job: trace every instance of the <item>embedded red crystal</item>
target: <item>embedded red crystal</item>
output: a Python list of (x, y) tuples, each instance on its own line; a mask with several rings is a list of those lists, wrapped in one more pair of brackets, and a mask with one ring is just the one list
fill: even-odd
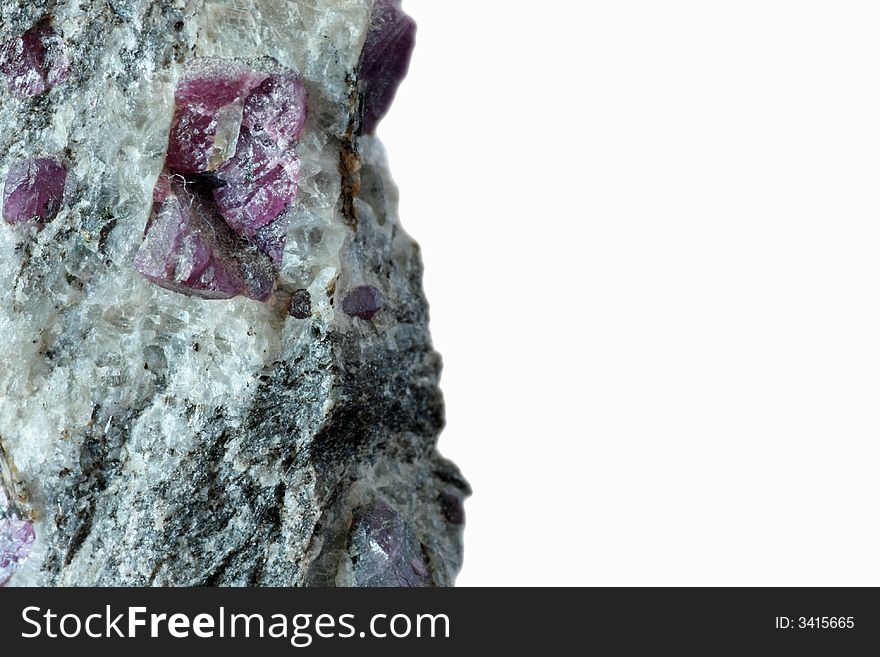
[(289, 223), (289, 216), (285, 213), (277, 219), (257, 230), (250, 238), (251, 242), (257, 246), (261, 251), (268, 255), (275, 265), (280, 267), (283, 259), (284, 247), (286, 242)]
[(35, 533), (31, 522), (14, 518), (0, 518), (0, 587), (4, 584), (20, 566), (30, 553), (35, 539)]
[(268, 300), (274, 286), (276, 274), (272, 261), (255, 246), (244, 241), (216, 217), (216, 211), (198, 195), (189, 192), (184, 182), (167, 178), (162, 184), (168, 188), (164, 199), (154, 211), (135, 261), (138, 271), (148, 279), (166, 289), (208, 299), (225, 299), (240, 295), (263, 301)]
[[(154, 191), (155, 210), (136, 264), (140, 272), (158, 284), (179, 292), (209, 298), (227, 298), (241, 294), (262, 301), (270, 296), (283, 255), (289, 218), (285, 211), (296, 198), (300, 163), (295, 149), (307, 115), (305, 88), (299, 77), (291, 73), (264, 74), (233, 64), (222, 70), (215, 61), (202, 68), (202, 74), (182, 81), (175, 94), (176, 109), (170, 136), (165, 171)], [(204, 70), (220, 72), (209, 75)]]
[(348, 541), (348, 551), (352, 561), (353, 574), (358, 586), (387, 587), (426, 587), (435, 585), (427, 564), (423, 546), (412, 528), (398, 512), (383, 500), (377, 501), (352, 509), (352, 520)]
[(3, 196), (3, 219), (12, 225), (34, 220), (40, 225), (53, 220), (61, 207), (67, 174), (65, 167), (61, 162), (53, 158), (34, 158), (14, 163), (9, 169), (5, 182)]
[(0, 481), (0, 586), (4, 585), (30, 553), (35, 539), (35, 533), (32, 523), (19, 517), (11, 506), (9, 499)]
[(402, 10), (401, 0), (376, 0), (371, 17), (371, 23), (360, 58), (359, 77), (363, 84), (364, 110), (362, 122), (362, 132), (369, 134), (374, 132), (378, 124), (390, 108), (400, 85), (407, 74), (415, 44), (416, 22)]
[(199, 77), (186, 80), (179, 85), (175, 93), (176, 110), (170, 134), (166, 166), (171, 173), (192, 174), (215, 169), (233, 155), (242, 119), (243, 106), (247, 94), (264, 80), (265, 76), (254, 73), (247, 73), (233, 77)]
[(342, 302), (342, 308), (345, 313), (351, 316), (367, 320), (371, 319), (381, 310), (383, 303), (382, 296), (378, 289), (369, 285), (365, 285), (354, 288), (346, 295)]
[(253, 137), (243, 127), (235, 155), (218, 170), (218, 175), (226, 184), (214, 190), (213, 195), (222, 216), (237, 233), (250, 236), (262, 227), (278, 218), (296, 196), (299, 165), (295, 152), (291, 149), (278, 150), (273, 143)]
[(289, 314), (296, 319), (306, 319), (310, 317), (312, 313), (311, 296), (307, 289), (298, 289), (292, 295), (289, 307)]
[(66, 80), (69, 73), (69, 59), (64, 41), (52, 28), (48, 22), (41, 22), (19, 37), (7, 41), (0, 46), (0, 72), (5, 77), (12, 94), (20, 98), (26, 98), (37, 95)]
[(279, 74), (270, 76), (250, 94), (244, 105), (242, 125), (255, 135), (263, 134), (279, 143), (283, 147), (299, 139), (307, 117), (306, 90), (300, 79), (292, 74)]

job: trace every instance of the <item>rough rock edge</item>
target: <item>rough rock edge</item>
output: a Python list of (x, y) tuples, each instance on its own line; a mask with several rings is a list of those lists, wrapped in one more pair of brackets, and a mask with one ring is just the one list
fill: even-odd
[[(172, 398), (163, 401), (196, 429), (188, 453), (176, 455), (172, 446), (158, 460), (171, 466), (138, 489), (129, 461), (137, 448), (130, 431), (151, 404), (126, 409), (94, 407), (89, 425), (57, 438), (78, 445), (79, 458), (60, 467), (50, 482), (39, 472), (16, 471), (15, 492), (37, 522), (39, 548), (11, 583), (54, 585), (346, 585), (354, 583), (345, 545), (353, 507), (380, 497), (400, 512), (423, 544), (435, 585), (452, 585), (461, 562), (461, 531), (444, 517), (440, 496), (465, 496), (469, 490), (455, 467), (438, 455), (434, 443), (443, 423), (443, 407), (438, 385), (441, 361), (430, 345), (418, 247), (399, 227), (395, 218), (396, 198), (380, 145), (370, 137), (358, 138), (356, 129), (338, 137), (342, 178), (339, 215), (357, 227), (341, 245), (339, 274), (327, 290), (333, 304), (334, 289), (366, 275), (390, 291), (388, 307), (379, 323), (364, 322), (330, 314), (310, 322), (311, 338), (288, 340), (278, 359), (265, 368), (248, 411), (230, 418), (223, 410)], [(22, 255), (17, 284), (34, 294), (53, 266), (52, 252), (67, 249), (83, 262), (81, 275), (94, 265), (93, 251), (81, 243), (81, 233), (59, 225), (43, 239), (41, 259)], [(124, 0), (109, 4), (119, 20), (140, 21), (156, 34), (165, 24), (184, 36), (167, 44), (171, 58), (186, 58), (187, 24), (199, 13), (191, 4), (157, 10), (158, 4)], [(19, 115), (32, 130), (46, 129), (51, 115), (40, 106), (53, 101), (43, 98)], [(0, 3), (4, 26), (22, 25), (43, 12), (9, 10), (11, 2)], [(107, 4), (80, 2), (81, 10), (99, 26)], [(26, 447), (15, 434), (1, 437), (10, 461)], [(88, 209), (101, 211), (86, 195), (77, 215)], [(151, 401), (162, 396), (163, 384), (159, 375)], [(26, 312), (17, 294), (11, 314)], [(76, 44), (83, 51), (96, 33)], [(62, 94), (75, 89), (75, 77)], [(61, 3), (46, 2), (45, 11)], [(357, 120), (350, 115), (346, 129)]]

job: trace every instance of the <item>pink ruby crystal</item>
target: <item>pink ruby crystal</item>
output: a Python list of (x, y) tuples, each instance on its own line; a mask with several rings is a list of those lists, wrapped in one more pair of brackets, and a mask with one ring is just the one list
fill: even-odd
[(342, 308), (345, 313), (351, 316), (367, 320), (371, 319), (381, 310), (383, 303), (382, 296), (378, 289), (369, 285), (365, 285), (354, 288), (344, 298), (342, 302)]
[(0, 586), (4, 585), (30, 553), (35, 539), (35, 534), (33, 526), (30, 522), (13, 518), (0, 518)]
[(273, 143), (263, 139), (254, 138), (243, 127), (235, 155), (219, 169), (218, 175), (226, 184), (214, 190), (213, 195), (222, 216), (237, 233), (250, 236), (262, 227), (276, 219), (293, 200), (296, 194), (299, 168), (299, 162), (293, 149), (278, 150)]
[(290, 74), (280, 74), (268, 77), (247, 99), (244, 106), (242, 125), (252, 133), (258, 135), (263, 134), (276, 140), (283, 147), (299, 139), (307, 117), (306, 93), (305, 88), (297, 76)]
[(3, 219), (12, 225), (34, 220), (41, 225), (55, 218), (61, 206), (67, 174), (65, 167), (60, 161), (52, 158), (34, 158), (14, 163), (10, 168), (6, 177), (3, 194)]
[(307, 289), (298, 289), (292, 295), (288, 309), (289, 314), (296, 319), (306, 319), (310, 317), (312, 313), (311, 296)]
[(371, 17), (371, 25), (361, 55), (359, 67), (359, 77), (363, 85), (364, 109), (362, 128), (363, 132), (369, 134), (374, 132), (378, 124), (390, 108), (400, 85), (407, 74), (415, 44), (416, 22), (402, 10), (401, 0), (376, 0)]
[(382, 499), (352, 510), (352, 520), (348, 541), (348, 552), (352, 562), (353, 575), (358, 586), (385, 587), (426, 587), (434, 585), (425, 555), (424, 548), (413, 529), (399, 513)]
[(251, 242), (257, 246), (262, 252), (268, 255), (276, 266), (281, 266), (289, 223), (289, 216), (283, 213), (278, 219), (264, 226), (255, 232), (250, 238)]
[(271, 295), (276, 274), (271, 260), (256, 247), (245, 242), (214, 216), (214, 209), (196, 194), (190, 193), (183, 182), (167, 179), (160, 184), (169, 188), (163, 201), (159, 203), (147, 228), (144, 240), (134, 262), (139, 272), (153, 282), (167, 289), (208, 299), (225, 299), (240, 295), (264, 301)]
[(64, 41), (52, 28), (48, 22), (42, 22), (32, 28), (19, 37), (10, 40), (0, 45), (0, 72), (4, 76), (11, 91), (16, 97), (25, 98), (37, 95), (66, 80), (69, 73), (69, 59)]
[(12, 508), (8, 497), (0, 481), (0, 586), (4, 585), (30, 553), (35, 539), (35, 535), (32, 523), (25, 520), (20, 519)]
[(226, 298), (241, 295), (264, 301), (270, 296), (283, 255), (289, 219), (286, 210), (296, 198), (300, 163), (295, 149), (307, 115), (305, 87), (299, 77), (291, 73), (260, 73), (233, 62), (202, 62), (198, 75), (183, 80), (175, 94), (176, 109), (171, 131), (165, 170), (154, 191), (155, 209), (135, 264), (140, 272), (155, 283), (178, 292), (208, 298)]
[(176, 110), (170, 135), (166, 166), (173, 173), (189, 174), (203, 172), (215, 169), (234, 154), (242, 119), (243, 105), (248, 92), (264, 80), (264, 76), (252, 73), (246, 73), (232, 78), (216, 77), (199, 77), (186, 80), (179, 85), (175, 93)]

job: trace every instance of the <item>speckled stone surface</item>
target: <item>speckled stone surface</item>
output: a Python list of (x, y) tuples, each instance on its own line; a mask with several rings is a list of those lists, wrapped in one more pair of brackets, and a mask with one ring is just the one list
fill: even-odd
[[(397, 193), (375, 130), (407, 68), (415, 27), (395, 0), (112, 0), (0, 2), (0, 136), (0, 181), (11, 218), (0, 223), (0, 524), (0, 577), (9, 585), (235, 585), (444, 586), (453, 584), (462, 560), (463, 500), (470, 492), (458, 469), (436, 451), (445, 416), (438, 382), (442, 363), (431, 343), (418, 246), (402, 229), (397, 216)], [(233, 94), (211, 101), (218, 71), (258, 76)], [(27, 162), (53, 163), (49, 176), (22, 175)], [(196, 135), (174, 133), (191, 104)], [(10, 48), (30, 53), (15, 64), (3, 58)], [(186, 82), (207, 71), (207, 82), (188, 87)]]

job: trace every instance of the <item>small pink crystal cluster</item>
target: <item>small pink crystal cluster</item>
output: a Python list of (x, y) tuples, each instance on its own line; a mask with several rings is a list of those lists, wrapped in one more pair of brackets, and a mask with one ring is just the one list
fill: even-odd
[(175, 94), (176, 109), (171, 130), (165, 166), (154, 192), (154, 208), (135, 262), (138, 271), (151, 281), (169, 290), (208, 299), (225, 299), (240, 295), (265, 302), (272, 293), (283, 254), (289, 217), (286, 211), (297, 196), (300, 163), (295, 150), (307, 116), (306, 90), (300, 78), (293, 73), (262, 73), (230, 63), (215, 62), (211, 67), (180, 82)]
[(54, 219), (61, 207), (67, 175), (66, 169), (61, 162), (53, 158), (33, 158), (16, 162), (10, 167), (4, 183), (2, 216), (7, 223), (14, 224), (33, 222), (40, 228), (46, 223)]
[(16, 97), (24, 99), (40, 94), (65, 81), (69, 74), (70, 61), (64, 41), (52, 28), (49, 23), (44, 21), (36, 25), (19, 37), (10, 40), (0, 45), (0, 72), (5, 78), (10, 90)]
[(0, 485), (0, 586), (4, 585), (30, 553), (35, 539), (34, 527), (30, 522), (18, 518), (12, 510), (6, 494)]

